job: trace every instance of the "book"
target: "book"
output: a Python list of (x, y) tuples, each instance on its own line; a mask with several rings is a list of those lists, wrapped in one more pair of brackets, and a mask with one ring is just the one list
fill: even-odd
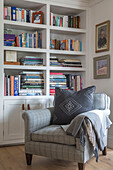
[(16, 7), (11, 7), (11, 11), (12, 21), (16, 21)]
[(18, 76), (14, 76), (14, 96), (18, 96), (19, 94), (19, 77)]
[(11, 76), (11, 96), (14, 96), (14, 76)]

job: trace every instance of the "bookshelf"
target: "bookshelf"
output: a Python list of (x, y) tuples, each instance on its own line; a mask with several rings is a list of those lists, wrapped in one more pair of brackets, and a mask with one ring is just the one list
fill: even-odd
[[(0, 67), (1, 65), (0, 76), (1, 85), (0, 94), (0, 105), (2, 109), (0, 120), (2, 123), (0, 126), (0, 132), (1, 136), (0, 141), (0, 145), (4, 144), (8, 144), (19, 143), (23, 142), (23, 133), (24, 133), (19, 124), (23, 123), (21, 116), (24, 111), (28, 109), (28, 103), (30, 106), (30, 108), (35, 109), (49, 107), (53, 105), (54, 96), (50, 96), (50, 85), (49, 87), (50, 79), (50, 72), (56, 72), (65, 74), (69, 73), (70, 74), (77, 74), (83, 76), (83, 87), (86, 87), (87, 61), (87, 20), (87, 9), (83, 7), (78, 7), (74, 5), (59, 4), (54, 2), (46, 2), (39, 0), (35, 1), (29, 0), (23, 2), (15, 0), (16, 1), (10, 0), (2, 0), (0, 3), (1, 14), (0, 19), (1, 23), (0, 28), (0, 43), (2, 44), (0, 48)], [(4, 73), (13, 75), (18, 74), (22, 71), (44, 71), (44, 94), (41, 96), (4, 96)], [(12, 30), (17, 35), (23, 32), (32, 33), (36, 31), (41, 31), (43, 36), (42, 39), (42, 48), (29, 48), (8, 46), (4, 46), (4, 29)], [(32, 10), (36, 9), (44, 12), (43, 24), (38, 24), (22, 22), (17, 21), (5, 20), (3, 18), (3, 9), (4, 5), (7, 6), (14, 6), (18, 8), (23, 8)], [(15, 65), (4, 65), (4, 51), (17, 51), (17, 58), (28, 55), (33, 56), (39, 56), (43, 57), (44, 61), (44, 66), (37, 66)], [(60, 15), (79, 15), (81, 19), (81, 25), (80, 29), (78, 28), (63, 27), (53, 26), (50, 25), (50, 12)], [(79, 39), (82, 43), (82, 51), (71, 51), (50, 49), (50, 40), (56, 38), (60, 40), (67, 39)], [(56, 67), (50, 66), (50, 57), (57, 56), (59, 60), (61, 58), (79, 59), (82, 64), (82, 68), (76, 67)], [(18, 123), (17, 121), (18, 128), (15, 127), (14, 119), (18, 119), (19, 118)], [(10, 124), (14, 124), (15, 131), (13, 133), (12, 125)], [(16, 135), (18, 133), (21, 135), (18, 139)], [(8, 108), (8, 112), (7, 114), (6, 103)], [(24, 103), (24, 109), (21, 108)], [(18, 113), (14, 114), (17, 109)], [(6, 120), (6, 126), (4, 123)], [(8, 132), (8, 128), (11, 130)], [(13, 115), (15, 117), (13, 120)], [(4, 130), (4, 135), (2, 134)]]

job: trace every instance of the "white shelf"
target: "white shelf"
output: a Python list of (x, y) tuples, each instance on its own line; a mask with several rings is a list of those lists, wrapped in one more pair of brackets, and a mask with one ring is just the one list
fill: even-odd
[(30, 66), (16, 65), (4, 65), (4, 69), (10, 69), (23, 70), (45, 70), (48, 68), (45, 66)]
[(38, 30), (47, 29), (47, 25), (41, 24), (28, 23), (24, 22), (12, 21), (8, 20), (4, 20), (4, 24), (5, 28), (14, 29), (22, 30), (26, 29), (24, 30), (29, 30), (34, 31), (38, 29)]
[(87, 70), (85, 68), (81, 68), (69, 67), (54, 67), (50, 66), (50, 70), (52, 70), (57, 71), (55, 70), (64, 71), (74, 71), (85, 72)]
[(71, 28), (67, 27), (63, 27), (53, 26), (48, 27), (50, 28), (51, 32), (51, 33), (55, 33), (68, 34), (86, 34), (86, 30), (84, 29)]
[(83, 56), (87, 54), (84, 52), (76, 51), (72, 51), (58, 50), (50, 50), (52, 49), (49, 50), (51, 54), (59, 54), (72, 55), (76, 55)]
[(45, 98), (43, 99), (47, 98), (47, 95), (42, 95), (44, 96), (5, 96), (2, 98), (7, 100), (8, 99), (13, 99), (11, 100), (16, 99), (41, 99)]
[(45, 53), (48, 51), (46, 49), (34, 48), (29, 48), (19, 47), (5, 46), (4, 45), (4, 50), (16, 51), (27, 52), (32, 52), (41, 53)]

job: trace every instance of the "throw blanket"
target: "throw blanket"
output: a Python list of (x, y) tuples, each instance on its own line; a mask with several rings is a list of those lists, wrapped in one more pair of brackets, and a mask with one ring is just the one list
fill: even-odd
[(96, 161), (98, 161), (98, 156), (99, 148), (102, 152), (103, 151), (105, 146), (104, 145), (103, 139), (105, 135), (105, 130), (109, 128), (112, 123), (108, 117), (109, 113), (109, 110), (106, 110), (106, 113), (105, 110), (91, 110), (93, 111), (86, 112), (79, 115), (74, 118), (69, 125), (61, 126), (67, 134), (74, 136), (75, 139), (79, 134), (80, 140), (80, 142), (83, 147), (85, 144), (85, 135), (88, 134), (90, 142), (91, 142), (94, 149), (94, 153), (96, 157)]

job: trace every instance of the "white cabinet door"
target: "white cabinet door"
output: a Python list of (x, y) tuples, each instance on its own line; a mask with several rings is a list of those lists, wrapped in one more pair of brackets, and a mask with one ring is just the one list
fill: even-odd
[(34, 110), (47, 108), (47, 100), (45, 99), (33, 99), (35, 100), (31, 99), (33, 100), (26, 100), (26, 109), (29, 110)]
[(7, 100), (5, 101), (4, 102), (4, 139), (5, 141), (10, 140), (14, 140), (23, 139), (24, 137), (24, 122), (22, 118), (22, 113), (24, 112), (25, 100)]

